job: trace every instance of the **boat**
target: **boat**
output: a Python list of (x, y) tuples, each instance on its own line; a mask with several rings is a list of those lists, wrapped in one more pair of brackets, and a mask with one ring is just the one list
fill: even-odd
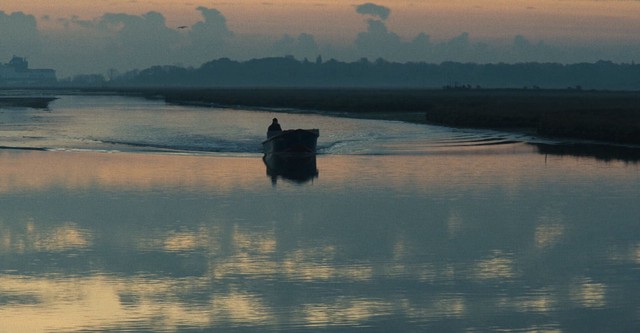
[(267, 133), (268, 139), (262, 142), (263, 148), (265, 155), (272, 154), (315, 154), (316, 150), (317, 140), (319, 136), (319, 129), (294, 129), (292, 130), (276, 131)]

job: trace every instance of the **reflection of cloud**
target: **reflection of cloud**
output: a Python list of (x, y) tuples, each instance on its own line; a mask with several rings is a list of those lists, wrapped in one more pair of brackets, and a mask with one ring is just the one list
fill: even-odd
[(607, 251), (608, 259), (615, 262), (621, 262), (625, 264), (633, 264), (640, 265), (640, 244), (632, 244), (624, 247), (614, 246)]
[(271, 322), (273, 321), (271, 311), (260, 298), (254, 295), (244, 292), (234, 290), (220, 297), (215, 297), (212, 301), (212, 306), (213, 310), (211, 314), (213, 318), (228, 320), (234, 323), (241, 324), (257, 324)]
[(441, 297), (439, 296), (426, 304), (414, 304), (408, 300), (402, 300), (401, 306), (408, 315), (409, 317), (416, 318), (432, 318), (436, 320), (440, 320), (443, 318), (456, 318), (463, 317), (468, 312), (466, 301), (463, 296), (455, 295), (446, 295)]
[(264, 167), (257, 157), (254, 162), (245, 158), (234, 158), (216, 157), (216, 163), (211, 163), (211, 157), (161, 155), (157, 154), (118, 154), (55, 152), (15, 152), (1, 151), (0, 157), (4, 162), (2, 178), (0, 176), (0, 192), (4, 193), (32, 191), (46, 191), (62, 183), (66, 188), (77, 189), (88, 188), (98, 185), (105, 188), (136, 189), (148, 189), (156, 187), (176, 186), (189, 189), (215, 188), (217, 192), (234, 191), (244, 188), (253, 188), (255, 184), (264, 180)]
[(550, 206), (552, 207), (545, 207), (540, 213), (538, 220), (539, 223), (536, 227), (534, 237), (535, 246), (539, 249), (544, 250), (553, 247), (559, 242), (560, 242), (566, 231), (564, 217), (562, 211), (556, 207)]
[(575, 283), (571, 291), (571, 296), (574, 301), (587, 308), (602, 308), (606, 306), (606, 285), (602, 283), (597, 283), (588, 278), (583, 278)]
[(12, 230), (8, 227), (5, 227), (0, 221), (0, 232), (2, 235), (0, 238), (0, 252), (9, 253), (50, 252), (59, 252), (74, 249), (85, 249), (90, 247), (92, 236), (89, 231), (81, 229), (75, 223), (66, 223), (60, 226), (54, 227), (49, 227), (38, 225), (32, 221), (28, 221), (25, 225), (25, 230)]
[(475, 278), (484, 280), (487, 279), (509, 279), (515, 276), (513, 259), (500, 251), (495, 250), (489, 258), (477, 262), (474, 267), (473, 271)]
[[(195, 304), (171, 301), (194, 292), (194, 286), (198, 288), (209, 285), (200, 279), (161, 279), (155, 280), (148, 277), (108, 278), (97, 276), (78, 278), (30, 278), (6, 276), (0, 276), (0, 293), (16, 300), (17, 304), (28, 302), (29, 306), (0, 306), (0, 327), (11, 332), (74, 331), (89, 327), (107, 331), (129, 326), (133, 322), (158, 330), (174, 330), (181, 326), (196, 327), (207, 327), (215, 325), (215, 321), (230, 321), (236, 324), (265, 324), (273, 322), (273, 314), (260, 297), (243, 291), (232, 290), (228, 292), (212, 295), (209, 303), (201, 303)], [(133, 303), (126, 299), (134, 299)]]
[(448, 297), (437, 299), (433, 306), (432, 310), (436, 313), (440, 313), (444, 317), (459, 317), (463, 316), (466, 312), (466, 308), (465, 299), (461, 296), (451, 296)]
[(231, 255), (215, 263), (212, 268), (211, 275), (217, 279), (223, 279), (228, 276), (241, 275), (249, 277), (259, 277), (272, 276), (278, 274), (279, 270), (279, 264), (270, 256), (274, 254), (277, 245), (274, 230), (262, 230), (262, 232), (252, 232), (236, 226), (234, 226), (231, 236), (230, 249)]
[(211, 271), (211, 275), (213, 278), (221, 280), (231, 276), (243, 276), (249, 278), (267, 277), (276, 275), (279, 271), (279, 267), (276, 262), (262, 256), (253, 256), (246, 254), (238, 254), (223, 259), (216, 262)]
[[(275, 230), (261, 230), (260, 232), (234, 227), (229, 249), (209, 250), (210, 254), (216, 251), (232, 253), (227, 257), (221, 258), (211, 265), (211, 276), (216, 279), (223, 279), (234, 276), (244, 276), (248, 278), (262, 278), (266, 277), (277, 278), (294, 281), (324, 281), (334, 279), (350, 281), (367, 281), (372, 279), (374, 274), (372, 265), (363, 263), (348, 265), (336, 265), (336, 250), (335, 246), (313, 247), (303, 247), (281, 254), (276, 253), (277, 245), (276, 241)], [(196, 241), (195, 233), (181, 233), (179, 239), (171, 238), (176, 241), (175, 248), (188, 248)], [(223, 240), (212, 240), (212, 244), (222, 244)]]
[(509, 309), (514, 308), (521, 312), (533, 312), (548, 313), (555, 309), (557, 305), (557, 301), (551, 291), (546, 289), (531, 291), (528, 295), (517, 297), (514, 299), (505, 299), (502, 305)]
[(459, 211), (451, 211), (447, 220), (447, 229), (449, 236), (449, 237), (453, 237), (457, 235), (461, 230), (463, 227), (463, 219)]
[(338, 298), (334, 303), (322, 303), (310, 304), (303, 306), (302, 312), (308, 326), (315, 327), (353, 325), (357, 325), (366, 321), (375, 316), (384, 315), (390, 313), (392, 306), (386, 302), (374, 300), (345, 298)]
[(276, 246), (276, 239), (274, 230), (270, 230), (262, 233), (250, 232), (235, 226), (233, 231), (232, 238), (234, 248), (236, 253), (254, 253), (262, 255), (266, 255), (275, 252)]
[(209, 236), (209, 231), (204, 226), (198, 229), (200, 230), (194, 231), (172, 232), (165, 238), (163, 246), (162, 246), (164, 250), (170, 252), (193, 251), (199, 249), (208, 249), (210, 250), (217, 247), (215, 242), (212, 244), (213, 240)]
[(336, 248), (332, 246), (308, 248), (299, 249), (287, 255), (282, 264), (282, 269), (289, 278), (294, 280), (315, 281), (335, 279), (358, 281), (370, 280), (373, 275), (373, 270), (371, 266), (367, 264), (347, 265), (336, 265)]
[(60, 227), (57, 227), (52, 230), (46, 235), (39, 235), (34, 244), (35, 249), (38, 251), (52, 252), (61, 251), (73, 248), (87, 248), (91, 245), (88, 231), (79, 229), (74, 224), (66, 224)]
[(355, 281), (366, 281), (372, 279), (373, 275), (373, 269), (369, 264), (346, 265), (335, 265), (336, 248), (332, 246), (330, 246), (316, 248), (307, 248), (299, 249), (287, 255), (282, 264), (282, 269), (289, 279), (308, 281), (315, 281), (337, 279)]
[(536, 247), (543, 249), (549, 248), (553, 246), (559, 242), (562, 237), (564, 233), (564, 226), (560, 224), (545, 224), (541, 225), (537, 225), (534, 236)]

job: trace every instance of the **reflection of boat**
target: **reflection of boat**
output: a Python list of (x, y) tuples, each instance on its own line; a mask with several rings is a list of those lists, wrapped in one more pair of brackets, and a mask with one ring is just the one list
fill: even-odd
[(57, 99), (56, 97), (32, 96), (0, 96), (0, 108), (5, 107), (9, 107), (42, 108), (42, 109), (47, 108), (50, 102)]
[(271, 177), (273, 184), (276, 184), (278, 177), (301, 184), (312, 180), (318, 177), (318, 170), (316, 164), (316, 154), (265, 154), (263, 160), (267, 169), (267, 175)]
[(268, 139), (263, 142), (263, 149), (265, 154), (280, 153), (315, 153), (316, 151), (317, 138), (319, 137), (319, 129), (296, 129), (294, 130), (287, 130), (279, 132), (276, 134), (269, 133)]

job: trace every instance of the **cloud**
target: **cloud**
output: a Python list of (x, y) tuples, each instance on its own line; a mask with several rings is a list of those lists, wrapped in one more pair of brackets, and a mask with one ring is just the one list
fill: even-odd
[(167, 26), (166, 18), (160, 13), (152, 11), (141, 15), (136, 15), (121, 13), (107, 13), (93, 20), (81, 20), (75, 17), (58, 21), (66, 28), (64, 34), (53, 37), (58, 41), (56, 45), (50, 44), (50, 48), (57, 50), (48, 56), (59, 60), (63, 75), (69, 72), (104, 73), (111, 68), (126, 71), (137, 68), (142, 69), (152, 66), (173, 64), (196, 65), (225, 55), (225, 46), (235, 34), (227, 28), (225, 17), (217, 10), (198, 6), (197, 11), (201, 13), (202, 19), (186, 29), (171, 28)]
[(387, 19), (391, 11), (389, 8), (371, 3), (367, 3), (356, 6), (356, 12), (363, 15), (367, 15), (375, 17), (375, 19), (366, 19), (367, 30), (363, 32), (358, 33), (354, 43), (354, 45), (359, 56), (366, 57), (393, 59), (397, 57), (396, 53), (404, 47), (402, 39), (396, 33), (389, 31), (386, 25), (383, 21)]
[(378, 18), (382, 20), (386, 20), (392, 11), (387, 7), (379, 5), (372, 3), (367, 3), (356, 6), (356, 12), (360, 14), (367, 15), (371, 15)]
[(69, 25), (73, 25), (86, 29), (92, 29), (96, 27), (96, 22), (91, 20), (82, 20), (78, 18), (80, 17), (74, 16), (69, 20), (65, 19), (60, 19), (59, 22), (64, 24), (67, 29), (71, 26)]
[[(518, 61), (522, 62), (533, 61), (547, 57), (551, 58), (560, 59), (565, 57), (560, 49), (548, 45), (542, 41), (535, 43), (532, 42), (524, 36), (519, 34), (514, 37), (508, 48), (508, 52), (504, 55), (509, 57), (508, 61)], [(588, 54), (595, 55), (593, 51), (585, 53)]]
[(275, 56), (282, 56), (291, 55), (299, 59), (307, 58), (308, 59), (313, 59), (321, 53), (320, 49), (313, 36), (306, 33), (302, 33), (296, 38), (289, 35), (285, 35), (274, 43), (273, 47)]
[(228, 56), (226, 52), (229, 43), (233, 43), (234, 33), (228, 28), (226, 18), (221, 12), (216, 9), (201, 7), (196, 8), (201, 13), (203, 20), (192, 25), (188, 32), (188, 39), (182, 53), (181, 58), (192, 63), (202, 63), (218, 57)]
[(198, 22), (192, 26), (190, 34), (195, 41), (200, 42), (205, 42), (209, 41), (216, 42), (220, 42), (226, 38), (233, 36), (233, 34), (227, 27), (226, 19), (221, 12), (216, 9), (207, 8), (202, 6), (197, 8), (205, 20)]
[(45, 44), (42, 48), (47, 51), (39, 54), (32, 52), (23, 54), (34, 60), (38, 59), (57, 70), (60, 77), (68, 76), (82, 73), (105, 73), (112, 68), (123, 71), (135, 68), (142, 68), (159, 64), (172, 64), (181, 58), (179, 54), (186, 43), (184, 35), (175, 29), (167, 28), (165, 17), (160, 13), (152, 11), (141, 15), (135, 15), (120, 13), (107, 13), (97, 18), (90, 20), (83, 20), (76, 17), (56, 19), (55, 22), (63, 28), (41, 32)]
[(447, 41), (445, 44), (449, 52), (456, 53), (464, 53), (469, 50), (472, 45), (470, 40), (470, 36), (468, 32), (464, 32), (459, 35)]
[(143, 15), (115, 14), (105, 14), (99, 22), (98, 26), (113, 32), (118, 41), (122, 42), (124, 47), (169, 47), (175, 43), (179, 37), (178, 32), (167, 27), (165, 19), (163, 15), (157, 12), (149, 12)]
[(319, 39), (311, 34), (293, 31), (276, 37), (268, 31), (257, 34), (247, 35), (234, 32), (228, 27), (226, 17), (216, 9), (199, 6), (193, 10), (201, 15), (200, 20), (183, 29), (168, 27), (164, 15), (154, 11), (139, 15), (110, 13), (91, 19), (49, 17), (40, 21), (48, 27), (56, 25), (56, 29), (39, 29), (35, 16), (19, 12), (10, 14), (0, 11), (0, 63), (6, 62), (14, 55), (28, 57), (32, 67), (47, 67), (56, 69), (60, 77), (84, 73), (105, 73), (112, 68), (122, 72), (137, 68), (142, 69), (157, 65), (174, 65), (197, 66), (217, 58), (226, 57), (240, 61), (263, 57), (292, 55), (298, 59), (315, 59), (319, 54), (324, 60), (333, 58), (343, 61), (354, 61), (364, 57), (371, 59), (383, 58), (389, 61), (404, 62), (433, 62), (454, 61), (487, 63), (532, 61), (545, 62), (592, 62), (602, 59), (620, 62), (629, 62), (640, 59), (640, 44), (610, 44), (606, 47), (595, 42), (585, 46), (562, 44), (548, 44), (542, 41), (531, 41), (522, 34), (503, 41), (484, 41), (464, 31), (450, 39), (436, 40), (425, 32), (405, 37), (389, 29), (386, 23), (391, 11), (386, 7), (368, 3), (356, 6), (354, 16), (365, 15), (362, 31), (351, 32), (351, 41), (335, 42)]
[(21, 12), (15, 12), (10, 15), (0, 10), (0, 57), (7, 58), (15, 54), (27, 54), (39, 49), (41, 45), (40, 35), (37, 27), (36, 18), (32, 15), (25, 14)]
[(368, 28), (366, 32), (362, 32), (358, 34), (355, 43), (356, 48), (362, 53), (362, 56), (375, 57), (383, 57), (387, 58), (391, 57), (395, 58), (394, 53), (399, 51), (402, 46), (402, 40), (397, 34), (390, 32), (382, 21), (373, 19), (367, 20)]
[(105, 38), (106, 46), (104, 50), (104, 55), (109, 56), (112, 63), (123, 63), (125, 58), (130, 65), (139, 66), (171, 62), (175, 57), (175, 52), (179, 48), (181, 36), (176, 30), (168, 28), (164, 16), (157, 12), (149, 12), (143, 15), (115, 14), (105, 14), (99, 21), (97, 27), (107, 33)]

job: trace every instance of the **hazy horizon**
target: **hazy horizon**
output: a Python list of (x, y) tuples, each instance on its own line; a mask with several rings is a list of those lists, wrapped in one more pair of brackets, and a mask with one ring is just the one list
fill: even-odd
[(640, 1), (545, 0), (536, 2), (527, 0), (509, 5), (495, 1), (432, 1), (428, 3), (408, 0), (347, 3), (331, 0), (320, 0), (312, 2), (294, 1), (219, 3), (204, 1), (149, 1), (117, 2), (97, 1), (89, 6), (86, 2), (68, 1), (62, 4), (10, 0), (0, 8), (0, 63), (6, 63), (14, 55), (27, 57), (32, 68), (54, 68), (59, 78), (88, 73), (106, 74), (111, 68), (121, 72), (158, 65), (200, 66), (204, 62), (223, 57), (241, 61), (256, 58), (291, 55), (299, 59), (314, 59), (319, 55), (326, 59), (353, 61), (364, 57), (374, 60), (378, 58), (399, 62), (416, 61), (437, 63), (447, 61), (486, 63), (547, 62), (573, 63), (606, 60), (617, 62), (633, 62), (640, 58), (640, 22), (636, 19), (640, 11)]

